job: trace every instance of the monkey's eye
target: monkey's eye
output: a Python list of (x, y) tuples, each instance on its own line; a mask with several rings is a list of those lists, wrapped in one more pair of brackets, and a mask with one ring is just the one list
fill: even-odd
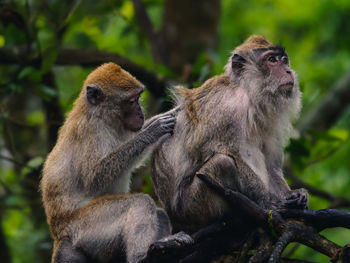
[(269, 56), (268, 59), (269, 62), (276, 63), (278, 60), (277, 56), (273, 55), (271, 56)]
[(132, 104), (138, 102), (139, 98), (139, 96), (137, 96), (130, 98), (128, 101), (128, 103)]
[(281, 59), (282, 63), (284, 64), (288, 64), (288, 57), (286, 56), (282, 56)]

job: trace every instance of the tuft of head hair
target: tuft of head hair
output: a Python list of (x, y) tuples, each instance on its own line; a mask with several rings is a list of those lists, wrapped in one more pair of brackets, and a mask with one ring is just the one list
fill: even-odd
[(237, 54), (239, 55), (246, 54), (251, 51), (255, 49), (264, 48), (271, 48), (275, 46), (267, 40), (264, 36), (256, 35), (251, 35), (247, 40), (237, 47), (235, 49), (233, 52), (233, 54)]
[(103, 91), (107, 93), (112, 91), (113, 89), (117, 88), (122, 91), (131, 92), (138, 89), (144, 86), (138, 80), (129, 73), (121, 68), (120, 66), (114, 63), (110, 62), (111, 63), (106, 63), (100, 66), (90, 73), (87, 77), (84, 83), (84, 87), (93, 84), (97, 85), (104, 90)]

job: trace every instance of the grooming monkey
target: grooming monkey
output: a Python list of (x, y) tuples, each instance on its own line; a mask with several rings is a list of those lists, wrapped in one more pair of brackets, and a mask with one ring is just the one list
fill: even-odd
[(158, 240), (166, 242), (171, 240), (184, 244), (191, 243), (192, 239), (182, 232), (169, 237), (172, 227), (164, 210), (157, 208), (153, 200), (146, 194), (128, 194), (132, 170), (142, 161), (142, 157), (158, 139), (172, 132), (174, 127), (176, 110), (153, 117), (144, 124), (144, 116), (139, 103), (140, 94), (145, 90), (143, 85), (119, 66), (113, 63), (107, 63), (94, 70), (85, 80), (82, 90), (64, 124), (60, 129), (57, 143), (45, 162), (41, 184), (44, 206), (54, 243), (52, 262), (107, 262), (119, 260), (130, 262), (138, 262), (145, 258), (149, 245)]
[(201, 87), (190, 90), (179, 87), (175, 96), (178, 104), (183, 109), (178, 113), (173, 136), (166, 139), (156, 148), (152, 157), (152, 169), (151, 173), (156, 192), (173, 223), (174, 228), (192, 232), (218, 218), (230, 210), (225, 201), (213, 193), (195, 174), (204, 172), (225, 186), (245, 195), (266, 209), (273, 209), (285, 207), (306, 209), (308, 200), (306, 191), (302, 189), (291, 191), (282, 174), (283, 149), (292, 131), (291, 120), (296, 117), (300, 109), (300, 93), (296, 75), (290, 67), (288, 56), (282, 46), (270, 44), (264, 37), (253, 35), (234, 50), (225, 69), (225, 73), (207, 80)]

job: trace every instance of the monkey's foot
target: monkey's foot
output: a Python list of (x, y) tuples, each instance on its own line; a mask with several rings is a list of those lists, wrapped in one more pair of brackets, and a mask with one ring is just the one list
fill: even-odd
[(172, 235), (171, 235), (160, 240), (154, 243), (155, 246), (155, 244), (159, 245), (163, 245), (167, 246), (169, 244), (173, 244), (179, 246), (184, 246), (193, 244), (194, 241), (193, 240), (191, 236), (182, 231)]
[(149, 248), (145, 262), (162, 262), (162, 258), (171, 258), (175, 259), (178, 255), (182, 254), (193, 245), (194, 241), (191, 236), (183, 232), (180, 232), (173, 235), (166, 237), (155, 242)]

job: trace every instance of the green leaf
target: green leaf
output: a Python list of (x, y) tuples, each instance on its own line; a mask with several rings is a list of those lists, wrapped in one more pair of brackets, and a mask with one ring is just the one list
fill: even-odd
[(33, 112), (28, 115), (26, 121), (28, 125), (33, 126), (44, 123), (45, 119), (45, 116), (43, 111), (39, 110)]
[(131, 1), (125, 1), (121, 8), (120, 9), (120, 13), (126, 18), (130, 20), (134, 15), (134, 10), (133, 5)]
[(33, 158), (27, 162), (27, 165), (33, 168), (37, 168), (41, 166), (43, 164), (44, 160), (44, 158), (40, 156), (38, 156)]
[(56, 97), (58, 96), (58, 92), (57, 90), (52, 88), (52, 87), (45, 85), (40, 85), (40, 89), (41, 93), (42, 96), (52, 98), (52, 97)]
[(31, 66), (27, 66), (29, 67), (26, 67), (19, 73), (17, 78), (20, 80), (32, 74), (34, 70)]
[(3, 47), (5, 44), (5, 39), (3, 35), (0, 35), (0, 47)]
[(333, 129), (329, 131), (329, 134), (343, 141), (347, 141), (345, 140), (349, 139), (349, 130), (341, 129)]

